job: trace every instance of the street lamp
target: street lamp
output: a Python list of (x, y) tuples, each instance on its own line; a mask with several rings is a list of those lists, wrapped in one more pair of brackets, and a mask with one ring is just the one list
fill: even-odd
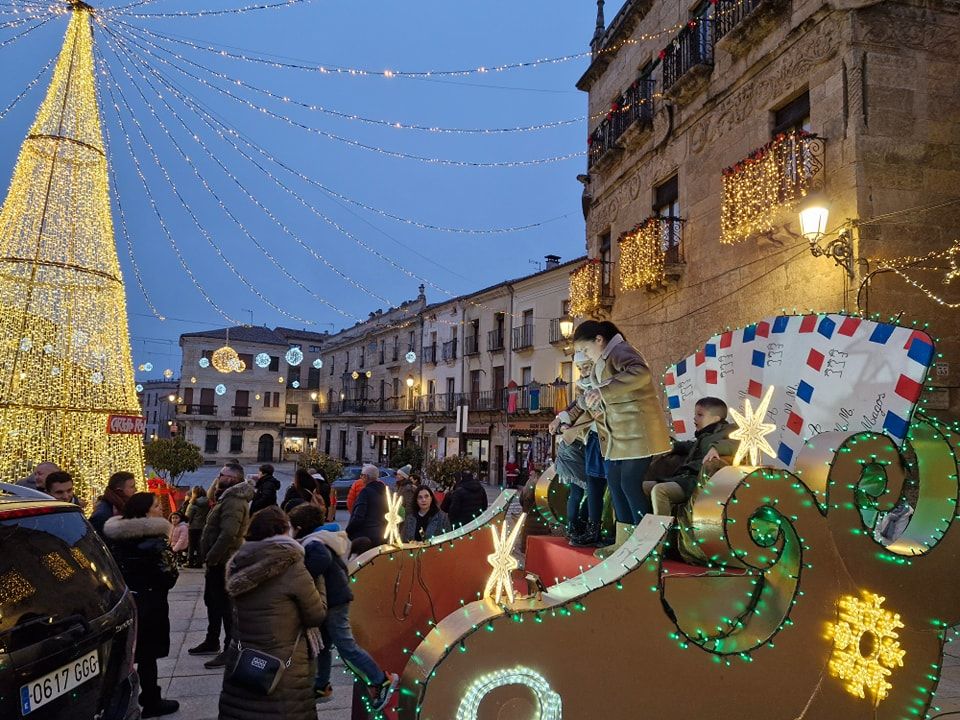
[(176, 400), (176, 396), (173, 394), (169, 394), (167, 400), (172, 403), (173, 402)]
[(799, 213), (801, 234), (808, 240), (813, 257), (831, 257), (839, 267), (843, 268), (851, 279), (854, 277), (853, 263), (854, 259), (852, 228), (857, 223), (849, 219), (843, 228), (837, 234), (836, 238), (821, 246), (821, 241), (827, 234), (827, 224), (829, 216), (829, 209), (825, 199), (820, 193), (810, 193), (802, 203)]
[(415, 382), (415, 381), (412, 375), (408, 375), (406, 379), (406, 384), (408, 388), (412, 388), (414, 386)]
[(568, 339), (573, 335), (574, 325), (573, 319), (568, 313), (559, 319), (559, 327), (561, 335), (564, 339)]

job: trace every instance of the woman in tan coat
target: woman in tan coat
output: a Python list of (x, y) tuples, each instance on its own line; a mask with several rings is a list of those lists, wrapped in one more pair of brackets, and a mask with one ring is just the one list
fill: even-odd
[[(219, 705), (219, 720), (316, 720), (314, 693), (315, 656), (311, 651), (308, 629), (321, 627), (327, 610), (325, 592), (319, 592), (305, 566), (303, 547), (289, 536), (290, 526), (286, 515), (275, 505), (258, 512), (252, 517), (245, 542), (227, 564), (226, 587), (235, 607), (235, 623)], [(270, 695), (260, 695), (233, 684), (229, 678), (237, 651), (236, 643), (292, 662), (284, 670), (278, 685)]]
[[(608, 321), (585, 321), (576, 328), (573, 338), (575, 350), (594, 361), (590, 388), (577, 400), (580, 411), (589, 412), (595, 419), (605, 465), (607, 480), (618, 528), (617, 545), (621, 544), (644, 515), (651, 512), (650, 501), (642, 489), (643, 480), (653, 456), (671, 451), (671, 444), (664, 414), (658, 398), (656, 383), (643, 357), (627, 342), (614, 324)], [(574, 412), (571, 420), (576, 421), (578, 413)]]

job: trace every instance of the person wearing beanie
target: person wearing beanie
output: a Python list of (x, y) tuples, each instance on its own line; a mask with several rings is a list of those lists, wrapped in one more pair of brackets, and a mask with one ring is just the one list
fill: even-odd
[(402, 505), (405, 516), (409, 515), (415, 511), (416, 497), (416, 486), (411, 477), (412, 469), (412, 465), (407, 464), (396, 471), (396, 492), (403, 497)]

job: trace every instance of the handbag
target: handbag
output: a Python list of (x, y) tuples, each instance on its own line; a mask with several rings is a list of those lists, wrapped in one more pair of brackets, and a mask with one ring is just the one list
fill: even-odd
[(302, 636), (302, 630), (298, 634), (289, 658), (285, 662), (279, 658), (264, 652), (244, 646), (238, 640), (234, 661), (227, 667), (226, 680), (230, 683), (255, 694), (265, 696), (269, 695), (275, 690), (281, 679), (285, 670), (290, 667), (294, 654)]

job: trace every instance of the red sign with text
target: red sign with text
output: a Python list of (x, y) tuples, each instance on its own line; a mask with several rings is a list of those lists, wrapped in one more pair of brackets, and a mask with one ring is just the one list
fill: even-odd
[(141, 435), (145, 433), (146, 429), (146, 417), (127, 415), (109, 415), (107, 429), (108, 434), (132, 434)]

